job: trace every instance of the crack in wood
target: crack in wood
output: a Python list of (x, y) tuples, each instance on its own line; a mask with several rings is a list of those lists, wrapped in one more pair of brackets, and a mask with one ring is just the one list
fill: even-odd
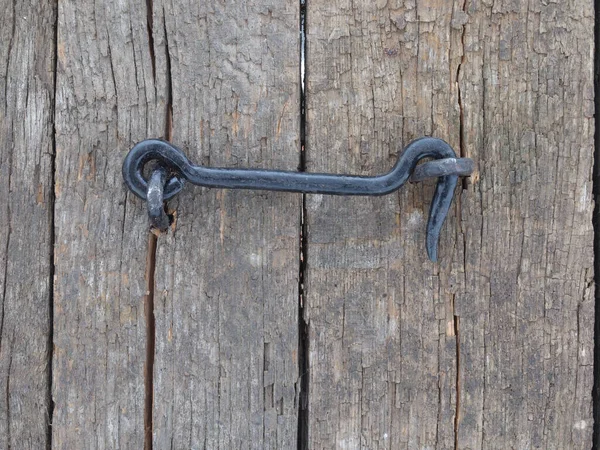
[[(460, 353), (459, 322), (460, 320), (458, 316), (454, 315), (454, 332), (455, 336), (456, 356), (456, 378), (455, 382), (456, 402), (454, 422), (454, 436), (455, 440), (454, 445), (455, 450), (459, 449), (459, 434), (458, 434), (460, 423), (460, 394), (461, 396), (460, 387)], [(454, 307), (454, 300), (453, 302), (453, 309)]]
[(6, 395), (6, 417), (7, 425), (6, 429), (7, 437), (7, 449), (10, 450), (12, 446), (11, 443), (12, 440), (11, 435), (11, 418), (10, 395), (10, 382), (13, 359), (14, 337), (14, 333), (12, 337), (9, 350), (9, 358), (7, 371), (6, 386), (5, 397)]
[(153, 28), (153, 0), (146, 0), (147, 27), (148, 41), (149, 50), (151, 63), (153, 80), (156, 86), (156, 65), (154, 45)]
[[(6, 246), (5, 250), (6, 258), (4, 269), (4, 280), (2, 301), (0, 323), (0, 354), (2, 354), (3, 339), (4, 335), (5, 311), (5, 306), (7, 297), (8, 273), (8, 257), (9, 253), (12, 228), (11, 213), (11, 203), (7, 202), (6, 206), (7, 210), (7, 222), (8, 226), (6, 231), (7, 235), (6, 240)], [(5, 399), (6, 405), (6, 438), (8, 449), (11, 449), (11, 419), (10, 396), (10, 373), (12, 365), (12, 342), (8, 352), (10, 358), (7, 371)], [(8, 163), (8, 186), (10, 191), (11, 186), (13, 159), (13, 152), (9, 150)]]
[[(11, 36), (8, 43), (7, 52), (8, 59), (6, 63), (6, 67), (4, 75), (5, 80), (9, 80), (8, 79), (10, 64), (10, 56), (12, 52), (13, 42), (16, 30), (16, 4), (17, 4), (16, 0), (12, 0), (12, 27)], [(8, 110), (8, 89), (10, 83), (6, 82), (4, 91), (5, 105), (5, 111)]]
[[(172, 137), (172, 124), (173, 110), (172, 103), (173, 95), (172, 84), (171, 61), (168, 36), (166, 25), (166, 15), (163, 7), (163, 22), (165, 41), (166, 74), (166, 84), (167, 90), (166, 109), (165, 132), (165, 140), (170, 141)], [(153, 0), (147, 0), (151, 2)]]
[[(461, 61), (458, 65), (456, 75), (456, 81), (458, 98), (459, 118), (459, 153), (461, 158), (467, 156), (464, 140), (464, 112), (460, 82), (460, 72), (465, 59), (465, 41), (464, 43), (466, 27), (467, 26), (463, 25), (461, 37), (462, 53)], [(463, 177), (461, 180), (463, 190), (467, 189), (468, 182), (467, 177)], [(463, 4), (463, 12), (465, 11), (466, 5), (466, 0)]]
[(146, 269), (145, 273), (146, 289), (146, 294), (144, 298), (144, 308), (146, 323), (146, 361), (144, 371), (145, 400), (144, 415), (144, 450), (152, 450), (152, 444), (153, 426), (152, 422), (153, 402), (153, 378), (155, 351), (155, 326), (154, 303), (154, 296), (157, 238), (151, 231), (148, 235), (148, 245), (146, 257)]
[[(2, 297), (2, 304), (0, 308), (0, 355), (2, 352), (2, 348), (4, 332), (5, 306), (7, 293), (6, 291), (8, 283), (8, 258), (10, 246), (11, 233), (12, 229), (11, 224), (11, 211), (10, 202), (6, 202), (7, 216), (7, 222), (8, 226), (6, 232), (6, 240), (5, 253), (7, 256), (4, 267), (4, 281)], [(12, 167), (12, 151), (9, 152), (8, 165), (8, 185), (10, 190)]]
[[(459, 327), (460, 319), (456, 312), (456, 296), (453, 295), (452, 303), (455, 341), (456, 376), (455, 381), (455, 390), (456, 400), (454, 422), (453, 426), (454, 430), (454, 446), (455, 450), (459, 448), (460, 407), (461, 386), (460, 381), (460, 336)], [(465, 142), (465, 129), (464, 125), (465, 121), (464, 109), (460, 81), (461, 68), (466, 59), (465, 54), (465, 45), (466, 23), (463, 23), (460, 39), (462, 47), (461, 61), (458, 65), (456, 73), (457, 96), (457, 100), (459, 111), (459, 128), (458, 132), (459, 142), (459, 151), (460, 157), (466, 157), (467, 154)], [(466, 237), (463, 232), (463, 270), (466, 274)], [(462, 209), (459, 195), (457, 202), (457, 214), (462, 227)], [(465, 176), (461, 181), (463, 191), (468, 189), (468, 181)], [(466, 15), (466, 0), (463, 0), (462, 11)]]

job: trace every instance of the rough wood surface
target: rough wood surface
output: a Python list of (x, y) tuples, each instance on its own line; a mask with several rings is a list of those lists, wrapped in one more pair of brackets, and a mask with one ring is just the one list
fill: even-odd
[(0, 449), (19, 448), (36, 449), (45, 448), (48, 440), (48, 418), (50, 407), (50, 355), (52, 252), (52, 191), (54, 75), (54, 27), (56, 8), (52, 2), (24, 2), (2, 1), (0, 23), (0, 200), (0, 333)]
[(162, 72), (153, 73), (154, 64), (164, 64), (165, 58), (155, 60), (149, 43), (145, 1), (127, 2), (60, 2), (58, 9), (58, 46), (56, 105), (56, 198), (55, 221), (56, 232), (55, 265), (53, 394), (55, 405), (52, 429), (52, 448), (71, 449), (141, 449), (144, 444), (144, 366), (146, 358), (146, 330), (144, 314), (145, 276), (148, 233), (145, 206), (128, 192), (122, 181), (121, 166), (124, 156), (134, 143), (147, 137), (163, 135), (166, 124), (166, 78)]
[[(591, 447), (594, 290), (592, 263), (593, 49), (593, 2), (415, 0), (307, 2), (307, 170), (372, 174), (388, 170), (402, 146), (422, 134), (443, 137), (462, 155), (475, 158), (479, 170), (459, 188), (441, 239), (439, 265), (426, 260), (423, 231), (434, 182), (407, 186), (397, 194), (374, 199), (306, 196), (306, 265), (299, 275), (300, 195), (187, 188), (169, 205), (178, 211), (173, 231), (158, 238), (149, 237), (144, 203), (127, 192), (121, 178), (122, 159), (134, 143), (148, 137), (168, 137), (198, 163), (216, 166), (296, 169), (300, 158), (299, 1), (259, 0), (236, 2), (90, 1), (73, 2), (2, 2), (0, 26), (0, 293), (0, 448), (118, 449), (217, 448), (297, 448), (299, 442), (309, 449), (517, 448), (586, 449)], [(308, 345), (308, 415), (302, 413), (299, 379), (303, 346)], [(299, 343), (299, 279), (305, 280), (303, 299), (309, 339)]]
[[(261, 448), (287, 449), (296, 447), (298, 376), (298, 291), (300, 195), (245, 191), (211, 190), (189, 187), (170, 205), (178, 210), (175, 231), (159, 238), (156, 262), (155, 314), (156, 318), (156, 356), (154, 370), (154, 404), (153, 429), (155, 449), (184, 448)], [(249, 2), (153, 2), (153, 12), (155, 54), (168, 54), (168, 64), (155, 66), (169, 78), (172, 89), (172, 130), (169, 137), (195, 162), (213, 166), (297, 169), (300, 154), (299, 43), (299, 2), (260, 0)]]
[(393, 1), (359, 2), (335, 0), (328, 2), (308, 2), (307, 99), (307, 170), (372, 174), (389, 169), (395, 153), (414, 138), (426, 134), (445, 138), (459, 153), (476, 159), (480, 170), (458, 190), (441, 239), (439, 265), (427, 261), (424, 248), (426, 216), (434, 185), (408, 185), (399, 194), (372, 200), (307, 196), (308, 256), (305, 318), (309, 324), (309, 448), (472, 448), (590, 448), (592, 432), (593, 292), (592, 247), (593, 65), (593, 5), (591, 1), (556, 2), (474, 1)]

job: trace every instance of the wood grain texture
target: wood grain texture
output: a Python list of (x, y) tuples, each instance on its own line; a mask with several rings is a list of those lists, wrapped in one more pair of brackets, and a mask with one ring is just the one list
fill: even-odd
[[(149, 247), (145, 205), (123, 187), (120, 168), (124, 155), (135, 142), (148, 137), (168, 137), (198, 163), (216, 166), (296, 169), (300, 146), (298, 1), (198, 2), (129, 1), (84, 2), (3, 2), (0, 35), (0, 198), (0, 323), (0, 448), (114, 449), (119, 448), (296, 448), (300, 393), (298, 342), (298, 282), (301, 197), (292, 194), (186, 188), (170, 206), (178, 211), (174, 229)], [(592, 242), (593, 72), (593, 2), (586, 0), (559, 2), (496, 0), (396, 0), (308, 2), (307, 170), (372, 174), (388, 170), (402, 146), (424, 134), (445, 138), (460, 154), (476, 159), (478, 171), (460, 186), (442, 235), (439, 265), (427, 261), (424, 244), (426, 215), (434, 182), (407, 186), (398, 193), (377, 199), (306, 196), (307, 243), (304, 298), (309, 337), (308, 449), (516, 448), (587, 449), (591, 447), (594, 295)], [(147, 328), (144, 306), (152, 296), (157, 329)], [(155, 338), (155, 354), (148, 354), (147, 336)], [(154, 372), (144, 378), (150, 361)]]
[(358, 1), (308, 2), (307, 97), (307, 170), (374, 174), (388, 169), (396, 152), (417, 136), (432, 135), (446, 139), (460, 154), (474, 158), (480, 169), (456, 191), (455, 202), (442, 233), (439, 265), (427, 261), (424, 248), (426, 215), (434, 184), (406, 186), (399, 194), (371, 200), (307, 196), (308, 256), (305, 318), (309, 323), (310, 394), (309, 399), (309, 449), (334, 448), (590, 448), (592, 431), (593, 291), (592, 247), (593, 67), (593, 2), (587, 1), (550, 3), (538, 1)]
[[(189, 186), (169, 205), (178, 212), (175, 230), (159, 238), (156, 262), (155, 314), (156, 318), (156, 355), (154, 373), (154, 449), (185, 448), (259, 448), (288, 449), (296, 446), (298, 388), (298, 289), (300, 196), (281, 193), (201, 189)], [(170, 64), (156, 68), (169, 76), (172, 89), (172, 141), (183, 148), (193, 162), (214, 166), (296, 169), (300, 156), (299, 41), (299, 6), (297, 1), (260, 0), (249, 2), (153, 2), (156, 54), (168, 54)]]
[(14, 448), (33, 449), (45, 448), (48, 438), (48, 419), (50, 396), (50, 335), (53, 197), (52, 192), (54, 76), (54, 25), (56, 18), (56, 6), (51, 2), (36, 1), (30, 2), (1, 1), (0, 25), (0, 199), (0, 319), (0, 443), (0, 449)]
[(53, 449), (93, 449), (144, 448), (144, 366), (146, 358), (146, 329), (144, 316), (145, 274), (148, 234), (145, 206), (128, 192), (122, 181), (121, 166), (124, 156), (134, 143), (149, 136), (162, 136), (166, 126), (167, 85), (164, 73), (152, 70), (154, 65), (166, 63), (164, 56), (154, 54), (149, 40), (145, 1), (114, 2), (59, 2), (58, 15), (58, 46), (56, 108), (56, 205), (55, 218), (56, 234), (55, 265), (53, 394), (55, 403), (52, 431)]

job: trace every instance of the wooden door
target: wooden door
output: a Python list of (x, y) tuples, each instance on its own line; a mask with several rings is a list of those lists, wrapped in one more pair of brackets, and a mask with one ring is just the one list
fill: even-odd
[[(593, 159), (594, 155), (594, 11), (592, 2), (384, 0), (372, 1), (264, 0), (188, 2), (153, 0), (3, 2), (0, 32), (0, 226), (0, 427), (0, 448), (123, 449), (245, 448), (372, 449), (592, 448), (594, 363)], [(440, 241), (439, 263), (429, 262), (424, 249), (425, 221), (435, 182), (406, 185), (398, 193), (370, 199), (187, 187), (169, 205), (175, 222), (166, 235), (149, 233), (144, 203), (126, 190), (121, 177), (122, 159), (135, 143), (150, 137), (169, 139), (196, 163), (210, 166), (270, 168), (369, 175), (387, 171), (407, 142), (426, 134), (446, 139), (459, 155), (475, 159), (477, 171), (460, 183)]]

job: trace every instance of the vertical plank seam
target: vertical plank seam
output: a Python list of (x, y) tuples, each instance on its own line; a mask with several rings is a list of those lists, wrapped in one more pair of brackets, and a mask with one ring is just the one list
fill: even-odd
[[(309, 340), (308, 323), (305, 318), (305, 281), (307, 262), (307, 217), (306, 194), (302, 194), (300, 218), (299, 261), (298, 292), (298, 366), (300, 381), (300, 390), (298, 398), (297, 450), (308, 450), (308, 439), (309, 389)], [(300, 46), (299, 50), (300, 86), (300, 149), (299, 172), (306, 171), (306, 56), (306, 25), (307, 11), (306, 6), (307, 0), (300, 0), (299, 7)]]
[(55, 221), (56, 213), (56, 158), (57, 148), (56, 141), (57, 131), (56, 127), (58, 62), (58, 1), (54, 5), (54, 18), (53, 73), (53, 89), (52, 110), (51, 114), (52, 120), (52, 134), (51, 175), (51, 186), (49, 195), (50, 209), (49, 207), (50, 221), (49, 266), (49, 302), (48, 306), (49, 322), (49, 328), (47, 346), (48, 363), (47, 372), (47, 416), (46, 449), (52, 450), (52, 426), (54, 410), (55, 406), (53, 398), (53, 370), (54, 348), (54, 301), (55, 275), (56, 271), (55, 266), (55, 255), (56, 233)]
[[(157, 237), (150, 231), (148, 238), (148, 245), (146, 253), (146, 264), (145, 273), (146, 291), (144, 299), (144, 309), (146, 325), (146, 351), (144, 369), (144, 411), (143, 416), (144, 450), (152, 450), (153, 442), (152, 443), (153, 429), (152, 423), (153, 407), (153, 379), (155, 344), (154, 288), (154, 284), (156, 257)], [(149, 53), (151, 62), (153, 82), (156, 91), (156, 68), (153, 31), (153, 0), (146, 0), (146, 21)]]
[[(456, 313), (456, 296), (453, 294), (452, 304), (455, 341), (456, 376), (455, 381), (455, 393), (456, 397), (454, 423), (454, 446), (455, 450), (459, 448), (460, 407), (461, 386), (460, 381), (460, 332), (459, 317)], [(466, 24), (463, 24), (461, 35), (462, 54), (460, 63), (458, 65), (456, 73), (457, 99), (459, 114), (459, 153), (460, 157), (465, 157), (467, 153), (465, 148), (464, 129), (464, 112), (460, 82), (460, 77), (462, 65), (465, 61), (465, 44)], [(463, 268), (465, 274), (466, 272), (466, 238), (463, 231)], [(457, 203), (457, 214), (460, 226), (462, 226), (462, 220), (461, 216), (462, 208), (459, 195)], [(466, 177), (462, 179), (462, 191), (467, 190), (468, 186)], [(464, 0), (462, 6), (462, 11), (467, 15), (466, 6), (466, 0)]]
[(600, 28), (600, 0), (594, 0), (594, 6), (595, 10), (594, 15), (594, 123), (595, 127), (594, 136), (593, 190), (595, 203), (593, 214), (594, 243), (593, 247), (594, 259), (595, 301), (594, 344), (594, 361), (592, 398), (593, 406), (593, 440), (592, 449), (600, 449), (600, 314), (600, 290), (597, 283), (600, 278), (600, 149), (600, 135), (599, 131), (600, 123)]

